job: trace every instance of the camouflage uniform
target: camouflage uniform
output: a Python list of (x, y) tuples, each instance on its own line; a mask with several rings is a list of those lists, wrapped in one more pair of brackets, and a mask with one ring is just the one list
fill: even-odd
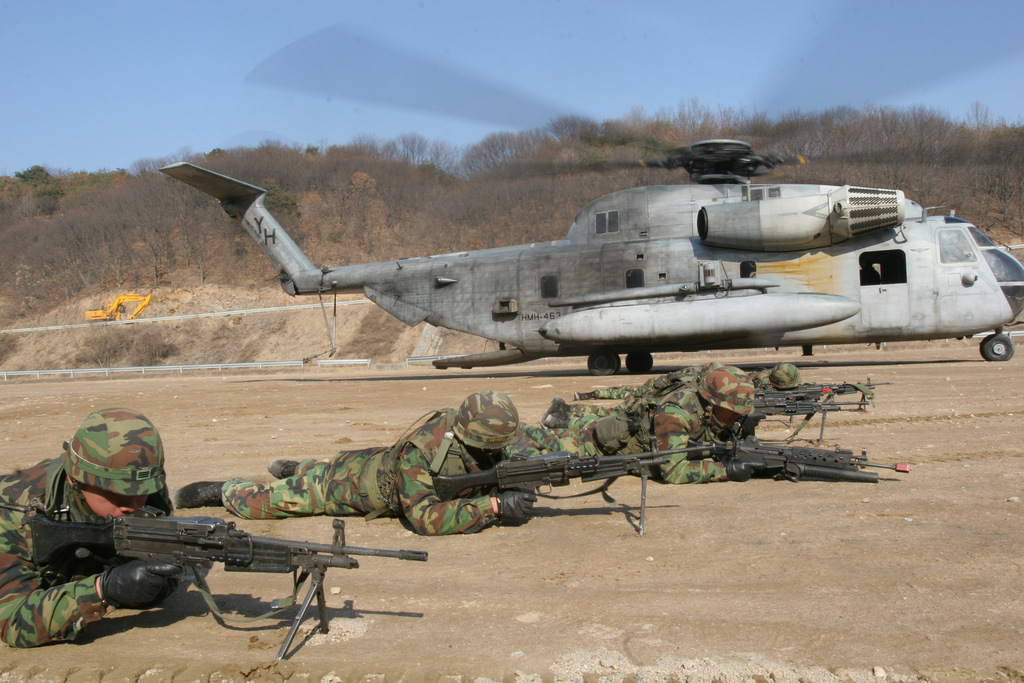
[(756, 390), (787, 390), (797, 388), (802, 382), (800, 373), (796, 366), (790, 363), (781, 363), (771, 368), (767, 368), (754, 372), (749, 376)]
[[(478, 462), (481, 451), (470, 453), (469, 448), (491, 447), (531, 454), (539, 453), (538, 445), (519, 439), (518, 413), (506, 396), (494, 392), (480, 392), (468, 398), (478, 397), (498, 403), (501, 410), (494, 410), (493, 441), (485, 444), (459, 428), (459, 411), (448, 409), (435, 412), (420, 426), (393, 446), (340, 452), (328, 461), (304, 460), (298, 463), (293, 476), (263, 485), (238, 477), (224, 483), (222, 497), (225, 508), (243, 518), (262, 519), (323, 514), (332, 515), (363, 514), (369, 517), (401, 515), (409, 521), (416, 533), (430, 535), (476, 532), (500, 520), (493, 510), (490, 493), (477, 489), (464, 490), (451, 500), (442, 500), (434, 490), (433, 474), (458, 475), (493, 467), (493, 462)], [(500, 458), (502, 451), (493, 451)]]
[[(65, 446), (64, 456), (43, 461), (31, 467), (0, 478), (0, 502), (16, 506), (41, 505), (46, 514), (55, 519), (80, 522), (96, 519), (76, 485), (68, 482), (68, 474), (74, 481), (111, 490), (126, 496), (149, 496), (145, 503), (169, 513), (171, 508), (164, 481), (162, 444), (151, 422), (137, 412), (124, 409), (107, 409), (90, 414)], [(29, 513), (0, 508), (0, 640), (11, 646), (28, 647), (59, 640), (71, 640), (87, 625), (101, 619), (112, 607), (100, 599), (96, 581), (106, 565), (94, 557), (79, 559), (69, 552), (45, 565), (36, 564), (33, 555), (33, 541), (24, 520)], [(114, 453), (105, 460), (106, 468), (97, 464), (91, 453)], [(127, 472), (135, 474), (129, 478), (111, 479)], [(117, 432), (107, 428), (116, 423)]]
[[(752, 410), (754, 390), (743, 371), (732, 367), (718, 367), (708, 373), (697, 388), (683, 388), (661, 399), (634, 398), (611, 410), (608, 415), (591, 414), (574, 421), (571, 428), (550, 430), (546, 446), (552, 450), (570, 450), (588, 456), (685, 448), (691, 441), (703, 443), (728, 441), (735, 438), (735, 425), (727, 427), (712, 413), (713, 406), (722, 406), (742, 415), (748, 414)], [(660, 467), (661, 480), (673, 484), (704, 483), (727, 480), (726, 468), (714, 460), (688, 460), (685, 454), (666, 455), (670, 462)]]
[(600, 388), (578, 395), (578, 400), (589, 399), (611, 399), (624, 400), (633, 397), (655, 397), (664, 395), (684, 386), (695, 386), (702, 375), (717, 367), (721, 367), (722, 363), (712, 362), (707, 364), (691, 366), (655, 377), (640, 385)]
[[(623, 402), (618, 408), (629, 410), (632, 403), (645, 400), (657, 404), (665, 404), (675, 402), (679, 393), (695, 390), (706, 375), (713, 370), (724, 366), (716, 360), (706, 364), (687, 367), (655, 378), (642, 385), (631, 387), (615, 387), (607, 389), (600, 389), (581, 395), (580, 398), (597, 399), (623, 397)], [(606, 417), (615, 413), (617, 407), (599, 406), (581, 403), (574, 403), (569, 406), (569, 429), (581, 430), (592, 421), (593, 416)]]

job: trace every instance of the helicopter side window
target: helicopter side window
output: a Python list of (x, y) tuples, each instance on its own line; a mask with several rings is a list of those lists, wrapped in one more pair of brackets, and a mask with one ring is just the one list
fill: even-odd
[(627, 269), (625, 273), (626, 287), (629, 288), (643, 287), (645, 283), (644, 269), (637, 268), (635, 269)]
[(740, 278), (749, 278), (756, 277), (757, 265), (755, 261), (748, 261), (750, 260), (740, 262)]
[(559, 297), (559, 280), (558, 275), (546, 275), (541, 277), (540, 284), (541, 299), (553, 299)]
[(966, 233), (958, 229), (944, 229), (937, 232), (940, 260), (942, 264), (950, 264), (969, 263), (977, 260), (973, 247)]
[(765, 187), (744, 187), (742, 191), (742, 196), (745, 201), (759, 201), (768, 198), (777, 198), (781, 197), (781, 188), (778, 186), (771, 186)]
[(619, 232), (619, 213), (618, 210), (596, 213), (596, 234), (615, 233)]
[(860, 286), (903, 284), (907, 282), (906, 256), (902, 250), (887, 250), (862, 253), (859, 258), (860, 270)]

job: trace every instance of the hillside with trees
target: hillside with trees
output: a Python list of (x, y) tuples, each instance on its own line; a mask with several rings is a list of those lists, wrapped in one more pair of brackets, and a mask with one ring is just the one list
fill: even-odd
[[(0, 179), (0, 233), (5, 243), (0, 271), (0, 328), (26, 327), (46, 319), (80, 322), (87, 307), (97, 307), (123, 291), (223, 292), (271, 305), (283, 303), (275, 273), (246, 234), (208, 197), (158, 172), (163, 164), (185, 160), (267, 188), (267, 205), (316, 265), (340, 265), (563, 238), (577, 211), (593, 199), (616, 190), (645, 185), (690, 182), (685, 171), (641, 166), (636, 160), (656, 160), (665, 150), (710, 138), (735, 138), (750, 142), (758, 152), (807, 158), (807, 164), (781, 166), (782, 181), (898, 188), (923, 206), (954, 210), (1002, 243), (1024, 242), (1024, 125), (992, 121), (984, 106), (977, 103), (965, 121), (926, 108), (843, 108), (775, 117), (709, 108), (693, 100), (673, 111), (649, 115), (639, 109), (620, 119), (598, 122), (579, 117), (558, 118), (542, 130), (493, 134), (466, 149), (411, 133), (389, 140), (360, 136), (347, 145), (294, 147), (269, 142), (257, 148), (217, 149), (180, 158), (139, 160), (130, 169), (85, 173), (36, 166)], [(157, 343), (140, 360), (184, 362), (180, 343)], [(21, 342), (10, 334), (0, 341), (0, 364), (8, 368)], [(215, 296), (201, 305), (211, 309), (232, 307)], [(80, 354), (51, 362), (92, 364)], [(155, 316), (169, 296), (155, 298)], [(125, 355), (107, 362), (127, 362)]]

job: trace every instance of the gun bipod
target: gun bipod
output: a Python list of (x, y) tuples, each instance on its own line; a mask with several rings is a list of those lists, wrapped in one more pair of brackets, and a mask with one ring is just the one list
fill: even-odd
[(274, 660), (281, 660), (285, 658), (297, 632), (306, 615), (314, 596), (317, 600), (320, 631), (324, 634), (329, 633), (329, 623), (327, 617), (323, 581), (325, 577), (325, 570), (321, 567), (315, 567), (310, 571), (303, 570), (296, 580), (296, 587), (302, 584), (311, 575), (312, 579), (309, 590), (294, 619), (288, 633)]
[[(295, 580), (293, 595), (297, 593), (298, 589), (308, 577), (312, 577), (310, 587), (293, 621), (288, 633), (274, 660), (281, 660), (286, 656), (296, 634), (308, 611), (314, 596), (317, 600), (319, 627), (323, 634), (327, 634), (329, 630), (329, 622), (327, 618), (325, 596), (323, 586), (327, 565), (320, 562), (312, 562), (308, 565), (303, 565), (302, 569)], [(333, 519), (334, 536), (330, 547), (343, 553), (346, 545), (345, 538), (345, 521), (340, 519)], [(347, 568), (358, 568), (358, 561), (344, 554), (346, 561)]]

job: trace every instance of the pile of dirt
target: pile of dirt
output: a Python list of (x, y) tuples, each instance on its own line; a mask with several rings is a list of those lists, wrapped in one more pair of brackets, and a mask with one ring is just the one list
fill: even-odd
[[(113, 297), (84, 297), (39, 315), (6, 324), (7, 329), (62, 328), (0, 334), (0, 368), (7, 371), (103, 367), (119, 367), (294, 360), (306, 358), (369, 359), (374, 366), (404, 363), (406, 358), (419, 355), (447, 355), (495, 350), (496, 344), (475, 336), (436, 328), (425, 323), (410, 328), (361, 297), (349, 296), (325, 299), (323, 309), (315, 297), (290, 297), (279, 289), (253, 289), (208, 285), (188, 289), (174, 288), (153, 290), (153, 300), (140, 317), (141, 322), (85, 324), (85, 311), (105, 307)], [(228, 311), (238, 313), (208, 317), (192, 317)], [(330, 354), (332, 334), (336, 350)], [(300, 306), (285, 310), (260, 310)]]

